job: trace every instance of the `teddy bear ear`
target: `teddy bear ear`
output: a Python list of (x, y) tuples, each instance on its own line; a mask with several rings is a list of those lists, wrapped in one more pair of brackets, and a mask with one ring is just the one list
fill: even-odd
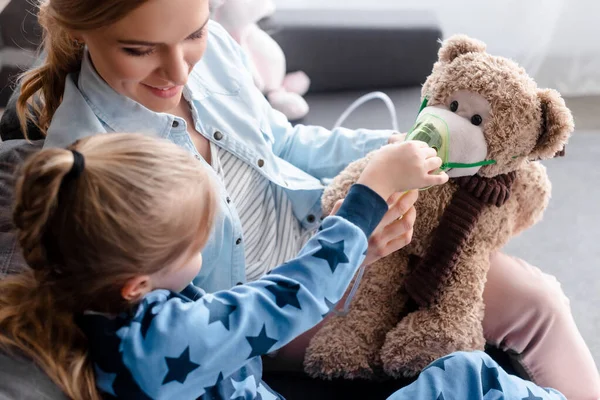
[(564, 149), (569, 137), (574, 129), (574, 122), (571, 112), (567, 107), (562, 97), (556, 90), (550, 89), (540, 89), (537, 94), (541, 104), (542, 122), (538, 140), (530, 156), (531, 159), (547, 159), (559, 155)]
[(465, 35), (453, 35), (442, 42), (442, 45), (438, 53), (438, 57), (440, 61), (449, 63), (459, 56), (470, 53), (482, 53), (486, 51), (486, 45), (481, 41), (469, 37)]

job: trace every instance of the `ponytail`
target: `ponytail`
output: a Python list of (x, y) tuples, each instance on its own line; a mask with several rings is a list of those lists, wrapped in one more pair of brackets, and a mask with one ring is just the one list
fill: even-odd
[(52, 282), (44, 277), (42, 272), (35, 272), (31, 269), (27, 269), (23, 272), (0, 280), (0, 349), (10, 355), (22, 355), (31, 359), (54, 381), (69, 398), (97, 400), (101, 399), (96, 389), (93, 369), (87, 355), (86, 338), (75, 323), (72, 313), (61, 308), (54, 299)]
[(61, 279), (49, 268), (43, 244), (44, 228), (55, 209), (62, 180), (73, 166), (73, 155), (69, 150), (53, 149), (34, 155), (24, 168), (18, 181), (15, 195), (16, 201), (13, 218), (18, 231), (18, 239), (29, 267), (19, 274), (6, 277), (0, 281), (0, 348), (11, 355), (17, 352), (33, 360), (71, 399), (100, 399), (95, 386), (94, 374), (87, 356), (86, 336), (80, 331), (68, 306), (54, 294), (60, 293)]
[(143, 135), (114, 133), (86, 137), (65, 149), (45, 149), (29, 157), (20, 171), (16, 183), (13, 219), (22, 253), (29, 267), (20, 274), (0, 279), (0, 349), (9, 353), (16, 351), (35, 361), (69, 397), (77, 399), (99, 399), (85, 335), (75, 322), (75, 318), (88, 310), (104, 313), (115, 314), (133, 309), (136, 303), (123, 298), (121, 288), (130, 278), (144, 274), (153, 274), (178, 260), (184, 252), (202, 248), (209, 238), (217, 208), (216, 193), (209, 177), (188, 151), (172, 143)]
[(75, 41), (52, 13), (48, 3), (42, 3), (39, 9), (38, 20), (43, 29), (43, 48), (46, 54), (43, 64), (24, 73), (21, 78), (21, 92), (18, 98), (16, 107), (22, 131), (28, 139), (27, 125), (28, 121), (32, 122), (45, 134), (55, 112), (61, 103), (67, 75), (80, 69), (84, 51), (83, 45)]

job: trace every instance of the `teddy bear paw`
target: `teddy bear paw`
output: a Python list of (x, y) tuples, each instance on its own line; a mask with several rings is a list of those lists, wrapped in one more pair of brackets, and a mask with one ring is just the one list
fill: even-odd
[(342, 378), (345, 379), (373, 379), (375, 374), (368, 361), (353, 352), (343, 352), (343, 354), (331, 354), (331, 348), (327, 354), (311, 354), (306, 356), (304, 362), (304, 368), (306, 373), (313, 378), (328, 379)]
[(328, 335), (328, 330), (324, 329), (313, 338), (307, 349), (304, 361), (304, 369), (309, 376), (327, 379), (339, 378), (352, 379), (375, 379), (378, 374), (376, 371), (382, 372), (381, 361), (379, 357), (379, 346), (371, 341), (363, 340), (355, 332), (340, 336), (340, 331), (331, 331), (332, 335)]
[(410, 377), (419, 374), (427, 365), (440, 358), (456, 351), (463, 351), (482, 350), (485, 342), (480, 324), (475, 321), (471, 324), (459, 318), (452, 320), (443, 314), (431, 313), (426, 310), (422, 310), (410, 314), (406, 317), (393, 329), (387, 335), (381, 350), (381, 358), (385, 373), (393, 377)]

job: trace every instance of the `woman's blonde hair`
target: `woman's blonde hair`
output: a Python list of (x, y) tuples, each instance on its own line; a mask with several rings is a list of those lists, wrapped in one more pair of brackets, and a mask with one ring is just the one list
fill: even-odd
[(84, 51), (83, 44), (77, 42), (70, 32), (93, 30), (113, 24), (148, 0), (98, 0), (94, 1), (74, 0), (38, 0), (38, 21), (43, 30), (42, 48), (46, 54), (43, 64), (24, 73), (21, 78), (21, 92), (17, 102), (17, 111), (23, 133), (27, 138), (27, 122), (30, 121), (38, 126), (41, 131), (45, 133), (57, 108), (61, 102), (68, 73), (79, 71)]
[[(137, 134), (105, 134), (82, 139), (68, 149), (46, 149), (30, 157), (21, 170), (17, 180), (13, 218), (17, 229), (19, 242), (29, 268), (21, 274), (0, 279), (0, 348), (11, 353), (20, 353), (34, 360), (71, 399), (97, 399), (93, 370), (87, 357), (86, 339), (73, 319), (86, 310), (110, 313), (122, 312), (134, 307), (121, 297), (121, 289), (127, 280), (141, 274), (151, 274), (171, 264), (187, 252), (200, 250), (210, 235), (216, 208), (216, 195), (209, 177), (198, 161), (186, 151), (171, 143)], [(83, 155), (84, 167), (79, 177), (73, 178), (71, 172), (76, 159), (71, 149)]]

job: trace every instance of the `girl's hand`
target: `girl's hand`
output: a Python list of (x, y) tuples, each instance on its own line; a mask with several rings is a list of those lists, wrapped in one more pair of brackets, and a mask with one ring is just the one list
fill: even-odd
[(388, 139), (388, 144), (405, 141), (406, 135), (406, 133), (393, 133)]

